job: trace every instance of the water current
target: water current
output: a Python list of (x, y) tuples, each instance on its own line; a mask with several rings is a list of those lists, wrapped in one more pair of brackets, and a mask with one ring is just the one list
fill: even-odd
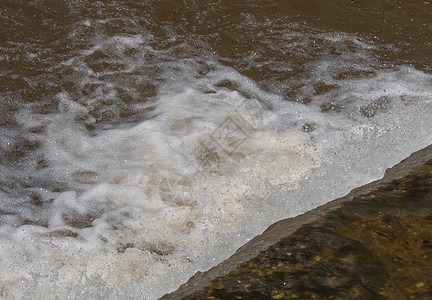
[(233, 254), (237, 248), (278, 220), (300, 214), (348, 193), (353, 188), (382, 177), (386, 169), (413, 152), (432, 143), (432, 66), (432, 4), (425, 1), (294, 1), (271, 0), (265, 1), (106, 1), (62, 0), (14, 1), (0, 0), (0, 297), (9, 299), (28, 298), (123, 298), (155, 299), (175, 289), (197, 271), (204, 271)]

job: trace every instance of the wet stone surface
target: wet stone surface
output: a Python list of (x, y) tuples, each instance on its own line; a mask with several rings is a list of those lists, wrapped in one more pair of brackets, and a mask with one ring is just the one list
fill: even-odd
[(227, 275), (213, 280), (211, 286), (182, 299), (369, 299), (432, 299), (432, 161), (429, 162), (402, 179), (396, 180), (387, 186), (355, 198), (338, 209), (328, 213), (325, 217), (303, 226), (293, 234), (288, 236), (253, 259), (239, 267)]

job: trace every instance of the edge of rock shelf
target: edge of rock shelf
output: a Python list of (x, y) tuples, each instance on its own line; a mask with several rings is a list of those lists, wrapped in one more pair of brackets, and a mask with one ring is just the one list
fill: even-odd
[(320, 219), (349, 201), (355, 198), (383, 187), (395, 180), (400, 179), (432, 160), (432, 145), (411, 154), (410, 156), (391, 168), (387, 169), (383, 178), (360, 187), (353, 190), (347, 195), (341, 198), (336, 199), (303, 214), (295, 217), (282, 220), (277, 222), (272, 225), (261, 234), (257, 236), (240, 248), (229, 258), (205, 272), (198, 272), (182, 285), (174, 292), (164, 295), (161, 300), (181, 299), (212, 285), (212, 281), (219, 277), (226, 275), (241, 265), (256, 257), (262, 252), (293, 234), (302, 226), (311, 223)]

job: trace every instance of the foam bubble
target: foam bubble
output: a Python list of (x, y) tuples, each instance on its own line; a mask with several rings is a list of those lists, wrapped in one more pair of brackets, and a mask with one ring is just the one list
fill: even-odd
[[(17, 127), (5, 129), (7, 133), (1, 142), (1, 150), (6, 153), (12, 144), (23, 143), (24, 154), (19, 166), (2, 162), (2, 185), (0, 252), (2, 285), (0, 291), (6, 297), (63, 297), (69, 295), (74, 298), (103, 297), (144, 297), (154, 299), (175, 288), (198, 270), (204, 270), (226, 258), (245, 242), (279, 219), (294, 216), (347, 193), (351, 189), (383, 175), (384, 170), (412, 152), (430, 143), (432, 77), (411, 67), (381, 68), (368, 52), (374, 46), (355, 37), (342, 34), (305, 34), (300, 42), (287, 32), (282, 49), (297, 49), (316, 39), (338, 46), (344, 55), (334, 56), (328, 53), (309, 62), (291, 98), (265, 89), (265, 82), (256, 82), (232, 68), (221, 64), (214, 54), (177, 59), (173, 49), (161, 50), (151, 46), (152, 35), (146, 34), (122, 34), (95, 38), (87, 49), (74, 51), (74, 55), (55, 67), (56, 71), (74, 74), (64, 80), (71, 80), (77, 87), (72, 91), (61, 91), (54, 96), (51, 104), (41, 109), (35, 104), (23, 104), (16, 116)], [(291, 70), (290, 65), (265, 61), (279, 71)], [(145, 84), (157, 87), (151, 96), (139, 89)], [(7, 177), (24, 178), (15, 186)], [(350, 43), (361, 50), (352, 52), (344, 43)], [(78, 26), (93, 26), (93, 21), (86, 20)]]

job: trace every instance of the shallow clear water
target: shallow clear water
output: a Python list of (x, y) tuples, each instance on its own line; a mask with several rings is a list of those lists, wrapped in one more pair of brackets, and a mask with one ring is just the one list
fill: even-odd
[(0, 176), (0, 293), (1, 297), (142, 298), (155, 299), (175, 289), (197, 271), (207, 269), (231, 255), (236, 249), (277, 220), (297, 215), (345, 194), (355, 187), (381, 177), (386, 169), (413, 152), (431, 143), (432, 81), (430, 62), (431, 8), (427, 2), (410, 3), (384, 2), (378, 4), (342, 2), (338, 6), (320, 2), (278, 1), (238, 3), (224, 2), (136, 2), (118, 1), (108, 4), (97, 1), (7, 1), (0, 3), (0, 99), (1, 103)]

